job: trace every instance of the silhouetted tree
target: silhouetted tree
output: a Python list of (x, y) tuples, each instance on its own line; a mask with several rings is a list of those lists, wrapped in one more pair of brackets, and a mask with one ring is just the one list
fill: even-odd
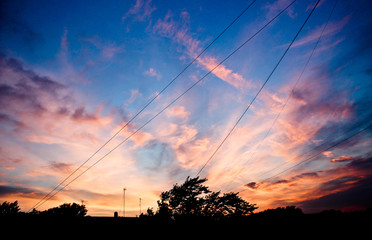
[(279, 207), (275, 209), (268, 209), (262, 212), (258, 213), (257, 214), (257, 215), (272, 216), (298, 216), (303, 215), (303, 213), (301, 209), (294, 206), (288, 206), (284, 207)]
[(65, 203), (57, 207), (52, 208), (42, 212), (40, 212), (40, 215), (50, 216), (67, 217), (83, 217), (86, 215), (87, 211), (85, 205), (81, 205), (74, 203)]
[(161, 198), (158, 202), (158, 211), (157, 215), (163, 217), (173, 218), (189, 216), (197, 216), (210, 217), (214, 219), (220, 219), (224, 217), (241, 216), (245, 216), (253, 213), (253, 211), (258, 208), (254, 205), (247, 202), (238, 196), (238, 193), (226, 193), (220, 196), (220, 192), (213, 192), (209, 190), (208, 186), (203, 185), (207, 180), (206, 178), (202, 179), (198, 177), (192, 178), (188, 177), (182, 185), (175, 184), (171, 190), (161, 193)]
[(18, 214), (20, 210), (20, 207), (18, 205), (18, 201), (14, 201), (13, 203), (5, 201), (0, 206), (0, 216), (10, 216)]
[(169, 214), (173, 217), (189, 215), (200, 215), (205, 200), (202, 195), (204, 194), (211, 193), (207, 186), (201, 185), (208, 179), (190, 178), (188, 177), (184, 183), (180, 185), (176, 184), (171, 190), (161, 193), (161, 198), (158, 202), (159, 208), (159, 212), (166, 212), (167, 216)]
[(146, 214), (151, 217), (152, 216), (154, 216), (154, 213), (153, 208), (149, 208), (148, 207), (147, 212)]

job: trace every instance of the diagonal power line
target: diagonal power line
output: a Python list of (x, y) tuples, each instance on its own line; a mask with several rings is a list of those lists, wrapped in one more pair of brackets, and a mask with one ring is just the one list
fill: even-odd
[[(264, 136), (256, 146), (252, 153), (247, 161), (247, 162), (251, 160), (257, 152), (261, 145), (266, 139), (270, 133), (279, 118), (287, 105), (289, 101), (292, 97), (298, 84), (306, 70), (315, 51), (318, 46), (326, 28), (327, 28), (329, 22), (333, 13), (338, 2), (338, 0), (336, 0), (325, 23), (319, 36), (301, 72), (291, 90), (278, 114), (276, 116), (270, 127)], [(239, 173), (234, 175), (233, 178), (235, 178), (242, 172), (240, 171)]]
[[(256, 185), (256, 188), (267, 182), (272, 179), (294, 168), (298, 167), (298, 166), (310, 161), (324, 152), (341, 145), (342, 144), (354, 138), (360, 134), (372, 128), (372, 122), (370, 121), (366, 126), (358, 131), (354, 132), (353, 131), (357, 128), (361, 127), (358, 125), (350, 129), (346, 132), (345, 130), (341, 135), (346, 135), (351, 132), (353, 132), (353, 133), (346, 137), (331, 144), (330, 144), (334, 139), (335, 138), (329, 139), (329, 140), (314, 148), (310, 151), (308, 153), (312, 151), (316, 150), (315, 153), (305, 158), (301, 161), (271, 176), (260, 181), (261, 182)], [(246, 191), (249, 188), (245, 188), (239, 193)], [(270, 172), (276, 169), (276, 168), (273, 169), (269, 171)]]
[(300, 165), (313, 159), (318, 156), (324, 152), (336, 147), (346, 142), (360, 134), (365, 131), (371, 128), (372, 128), (372, 123), (370, 122), (367, 126), (360, 130), (356, 132), (341, 140), (340, 140), (333, 144), (319, 151), (307, 158), (306, 158), (303, 160), (290, 167), (285, 169), (280, 172), (265, 179), (261, 181), (263, 183), (268, 181), (273, 178), (278, 176)]
[(100, 162), (106, 157), (118, 148), (124, 143), (128, 140), (134, 135), (147, 125), (182, 97), (211, 73), (238, 51), (246, 44), (256, 36), (264, 29), (280, 16), (284, 12), (297, 0), (294, 0), (288, 5), (280, 12), (269, 21), (255, 33), (244, 42), (231, 53), (226, 57), (212, 69), (204, 75), (204, 76), (194, 83), (187, 89), (167, 105), (160, 111), (146, 122), (140, 127), (117, 145), (103, 156), (95, 162), (89, 167), (71, 180), (65, 185), (49, 196), (44, 198), (44, 202), (38, 205), (38, 207), (53, 197), (68, 186), (73, 182), (84, 174)]
[(287, 53), (307, 22), (317, 6), (320, 0), (317, 1), (317, 2), (300, 28), (283, 54), (271, 72), (254, 97), (243, 112), (236, 122), (222, 141), (215, 150), (210, 157), (201, 168), (196, 175), (197, 177), (201, 173), (206, 166), (212, 159), (216, 154), (218, 151), (226, 141), (231, 134), (242, 119), (253, 103), (261, 92), (262, 90), (270, 79), (273, 74)]
[(193, 59), (181, 72), (177, 75), (159, 92), (145, 105), (126, 123), (111, 137), (100, 147), (86, 160), (79, 166), (69, 175), (63, 180), (53, 189), (47, 194), (36, 204), (30, 209), (30, 212), (33, 208), (37, 208), (41, 202), (51, 195), (58, 188), (63, 184), (70, 178), (88, 162), (100, 151), (110, 142), (136, 118), (153, 102), (171, 85), (177, 80), (179, 76), (183, 74), (197, 59), (206, 52), (208, 48), (209, 48), (233, 25), (257, 0), (253, 0), (227, 27), (206, 47), (195, 57)]

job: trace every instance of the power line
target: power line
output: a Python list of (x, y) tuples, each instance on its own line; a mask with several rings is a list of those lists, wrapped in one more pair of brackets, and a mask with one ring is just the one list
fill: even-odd
[(216, 38), (195, 57), (193, 59), (179, 74), (175, 77), (159, 92), (145, 105), (143, 106), (139, 112), (138, 112), (123, 126), (110, 138), (97, 150), (86, 160), (77, 168), (69, 175), (62, 181), (52, 190), (46, 195), (36, 204), (29, 210), (30, 212), (33, 208), (37, 208), (41, 202), (49, 196), (53, 192), (63, 184), (73, 175), (79, 170), (89, 161), (101, 150), (110, 142), (124, 129), (138, 116), (153, 102), (172, 84), (177, 80), (179, 76), (183, 74), (206, 50), (218, 40), (236, 21), (257, 1), (255, 0), (254, 0), (220, 33)]
[(38, 207), (53, 197), (68, 186), (77, 179), (88, 171), (97, 164), (114, 151), (133, 136), (134, 135), (148, 124), (157, 117), (163, 112), (177, 101), (183, 96), (200, 82), (211, 73), (228, 59), (239, 50), (247, 43), (257, 35), (277, 18), (291, 6), (297, 0), (293, 0), (291, 3), (269, 21), (260, 29), (237, 48), (219, 63), (212, 69), (208, 72), (201, 78), (193, 84), (181, 94), (171, 102), (155, 115), (151, 118), (135, 131), (121, 142), (112, 149), (86, 169), (73, 179), (54, 193), (44, 200)]
[[(371, 128), (372, 128), (372, 122), (369, 122), (366, 127), (352, 134), (347, 137), (332, 144), (325, 148), (319, 150), (314, 154), (308, 157), (294, 165), (288, 168), (283, 170), (280, 172), (260, 181), (261, 183), (262, 184), (257, 184), (257, 188), (258, 187), (265, 182), (286, 172), (300, 165), (313, 159), (318, 156), (324, 152), (329, 150), (340, 145), (349, 140), (350, 140), (365, 131)], [(321, 148), (321, 147), (329, 144), (329, 141), (327, 141), (305, 153), (303, 156), (317, 149)], [(347, 132), (351, 132), (355, 129), (359, 127), (359, 125), (355, 127), (348, 130), (350, 131)], [(243, 192), (247, 190), (247, 188), (246, 188), (239, 192)], [(342, 134), (343, 136), (347, 133), (343, 132)], [(276, 168), (273, 169), (269, 171), (270, 172), (276, 169)], [(264, 173), (267, 174), (268, 172)], [(335, 137), (331, 138), (334, 139), (334, 138)]]
[(286, 172), (289, 170), (294, 168), (306, 162), (307, 162), (323, 153), (324, 152), (329, 150), (355, 137), (361, 133), (369, 129), (370, 128), (372, 128), (372, 124), (369, 125), (356, 133), (355, 133), (346, 138), (341, 140), (318, 152), (311, 156), (284, 170), (270, 177), (265, 179), (262, 181), (260, 182), (265, 182)]
[(275, 71), (283, 59), (294, 42), (302, 30), (305, 25), (317, 6), (320, 0), (317, 1), (317, 2), (302, 25), (281, 57), (261, 87), (252, 100), (243, 112), (231, 129), (210, 157), (201, 168), (196, 175), (197, 177), (201, 173), (206, 166), (208, 164), (228, 138), (239, 123), (249, 109), (250, 107), (256, 99)]
[[(332, 8), (324, 26), (323, 27), (321, 32), (311, 52), (300, 74), (290, 92), (290, 93), (287, 98), (281, 109), (275, 118), (265, 135), (256, 146), (253, 153), (250, 155), (249, 162), (253, 157), (254, 155), (260, 147), (261, 145), (266, 139), (282, 113), (284, 110), (288, 102), (292, 97), (296, 88), (304, 73), (320, 41), (333, 13), (338, 2), (338, 0), (336, 0)], [(232, 177), (235, 178), (239, 173)]]

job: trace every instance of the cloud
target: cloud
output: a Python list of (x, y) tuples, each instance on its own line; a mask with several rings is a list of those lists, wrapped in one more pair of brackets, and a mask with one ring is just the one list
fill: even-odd
[(135, 21), (139, 21), (142, 22), (148, 20), (151, 16), (152, 12), (156, 10), (156, 7), (152, 6), (151, 0), (136, 0), (136, 2), (128, 11), (122, 18), (122, 21), (124, 21), (130, 17), (132, 16)]
[(141, 148), (137, 150), (137, 160), (136, 165), (137, 163), (139, 169), (146, 171), (147, 175), (159, 174), (159, 170), (160, 171), (168, 174), (174, 170), (176, 166), (175, 164), (176, 162), (175, 154), (171, 146), (167, 143), (156, 140), (152, 140), (145, 145)]
[(45, 193), (41, 191), (34, 189), (20, 186), (8, 185), (0, 185), (0, 197), (4, 198), (8, 198), (11, 196), (16, 196), (24, 198), (39, 199), (45, 196)]
[[(267, 3), (263, 8), (263, 9), (267, 9), (266, 18), (268, 18), (268, 19), (273, 17), (280, 11), (285, 7), (290, 4), (291, 0), (278, 0), (272, 3)], [(293, 19), (298, 15), (293, 11), (293, 7), (290, 7), (286, 12), (288, 16)]]
[(175, 117), (186, 120), (187, 121), (190, 114), (190, 112), (186, 111), (185, 107), (183, 106), (175, 106), (168, 110), (168, 115), (174, 117)]
[(61, 162), (51, 161), (49, 166), (48, 167), (54, 171), (57, 171), (62, 173), (67, 174), (71, 173), (72, 171), (71, 172), (73, 165), (69, 163), (65, 163)]
[(117, 43), (107, 40), (103, 39), (97, 35), (94, 36), (89, 38), (82, 38), (80, 39), (81, 41), (89, 43), (99, 50), (102, 57), (106, 60), (112, 59), (114, 56), (125, 51), (125, 47), (123, 44), (119, 45)]
[[(195, 58), (201, 51), (201, 42), (193, 37), (193, 35), (190, 30), (189, 24), (190, 20), (190, 16), (188, 12), (184, 11), (180, 13), (178, 22), (169, 10), (163, 19), (159, 19), (153, 27), (153, 33), (161, 36), (169, 38), (183, 47), (184, 47), (185, 51), (189, 58)], [(242, 88), (250, 87), (251, 85), (241, 74), (237, 73), (222, 64), (212, 72), (215, 76), (237, 88), (241, 89)], [(215, 57), (207, 56), (203, 56), (199, 57), (197, 61), (200, 66), (209, 71), (216, 67), (218, 63), (219, 63)]]
[[(2, 121), (12, 125), (14, 137), (33, 142), (38, 141), (46, 143), (55, 141), (59, 143), (64, 142), (68, 145), (74, 137), (79, 136), (83, 137), (85, 132), (90, 132), (92, 126), (98, 127), (114, 121), (112, 117), (103, 117), (101, 114), (104, 105), (97, 106), (93, 111), (86, 111), (87, 107), (78, 103), (78, 99), (74, 97), (74, 91), (66, 85), (60, 83), (48, 77), (42, 76), (31, 70), (24, 69), (22, 62), (13, 58), (6, 58), (2, 57), (0, 61), (0, 65), (3, 70), (0, 75), (0, 101)], [(85, 134), (87, 138), (90, 142), (89, 134)], [(69, 126), (69, 131), (64, 130)]]
[(352, 160), (353, 158), (349, 156), (342, 156), (338, 158), (335, 158), (331, 159), (331, 162), (343, 162)]
[(142, 96), (142, 92), (141, 94), (138, 89), (130, 89), (130, 94), (131, 94), (129, 99), (128, 100), (129, 103), (131, 103), (135, 101), (138, 97)]
[(162, 75), (156, 70), (154, 68), (150, 68), (144, 72), (144, 74), (152, 77), (156, 77), (157, 79), (161, 79)]
[[(329, 194), (318, 198), (308, 200), (295, 203), (296, 205), (300, 207), (306, 212), (310, 213), (314, 213), (329, 209), (337, 209), (347, 211), (363, 210), (371, 207), (372, 197), (372, 178), (371, 177), (361, 180), (356, 183), (351, 187), (345, 190), (334, 193)], [(343, 183), (340, 180), (338, 184)]]
[(259, 185), (255, 182), (251, 182), (244, 185), (244, 186), (249, 188), (254, 189), (258, 188)]
[[(322, 35), (323, 40), (326, 37), (332, 36), (336, 34), (341, 31), (350, 20), (352, 15), (348, 15), (339, 21), (335, 22), (330, 22), (327, 26)], [(311, 31), (306, 35), (295, 42), (292, 46), (293, 47), (297, 47), (311, 43), (316, 42), (324, 28), (324, 24)]]
[(221, 65), (215, 69), (214, 69), (218, 64), (217, 59), (212, 57), (200, 57), (202, 58), (198, 58), (198, 63), (199, 63), (207, 69), (205, 70), (211, 71), (213, 68), (213, 74), (217, 76), (219, 78), (233, 86), (239, 89), (245, 88), (250, 86), (250, 84), (244, 79), (242, 75), (235, 73), (230, 69), (226, 68), (226, 66), (222, 65)]

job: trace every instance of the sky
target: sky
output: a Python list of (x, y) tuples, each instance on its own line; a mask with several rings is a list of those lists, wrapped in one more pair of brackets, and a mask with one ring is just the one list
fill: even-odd
[[(123, 188), (126, 188), (126, 217), (140, 214), (139, 197), (142, 212), (148, 208), (156, 209), (160, 193), (196, 174), (202, 169), (200, 177), (209, 179), (206, 183), (213, 191), (236, 192), (248, 202), (257, 204), (259, 210), (294, 205), (308, 213), (331, 209), (350, 211), (372, 207), (372, 128), (368, 128), (372, 123), (372, 60), (372, 33), (371, 2), (366, 0), (348, 1), (339, 0), (331, 16), (335, 0), (321, 0), (306, 24), (272, 76), (236, 127), (210, 161), (206, 163), (257, 93), (310, 13), (316, 1), (298, 0), (274, 21), (256, 35), (254, 34), (291, 2), (287, 0), (257, 1), (186, 70), (162, 93), (163, 88), (173, 79), (236, 18), (253, 1), (166, 1), (147, 0), (97, 1), (1, 1), (0, 26), (0, 201), (18, 201), (22, 211), (27, 211), (83, 164), (63, 185), (86, 171), (38, 209), (43, 210), (68, 202), (84, 202), (91, 216), (112, 216), (114, 211), (123, 212)], [(160, 92), (159, 96), (93, 157), (82, 164)], [(208, 72), (253, 35), (250, 41), (204, 78)], [(163, 111), (165, 107), (202, 78), (198, 84)], [(114, 148), (131, 135), (127, 141)]]

